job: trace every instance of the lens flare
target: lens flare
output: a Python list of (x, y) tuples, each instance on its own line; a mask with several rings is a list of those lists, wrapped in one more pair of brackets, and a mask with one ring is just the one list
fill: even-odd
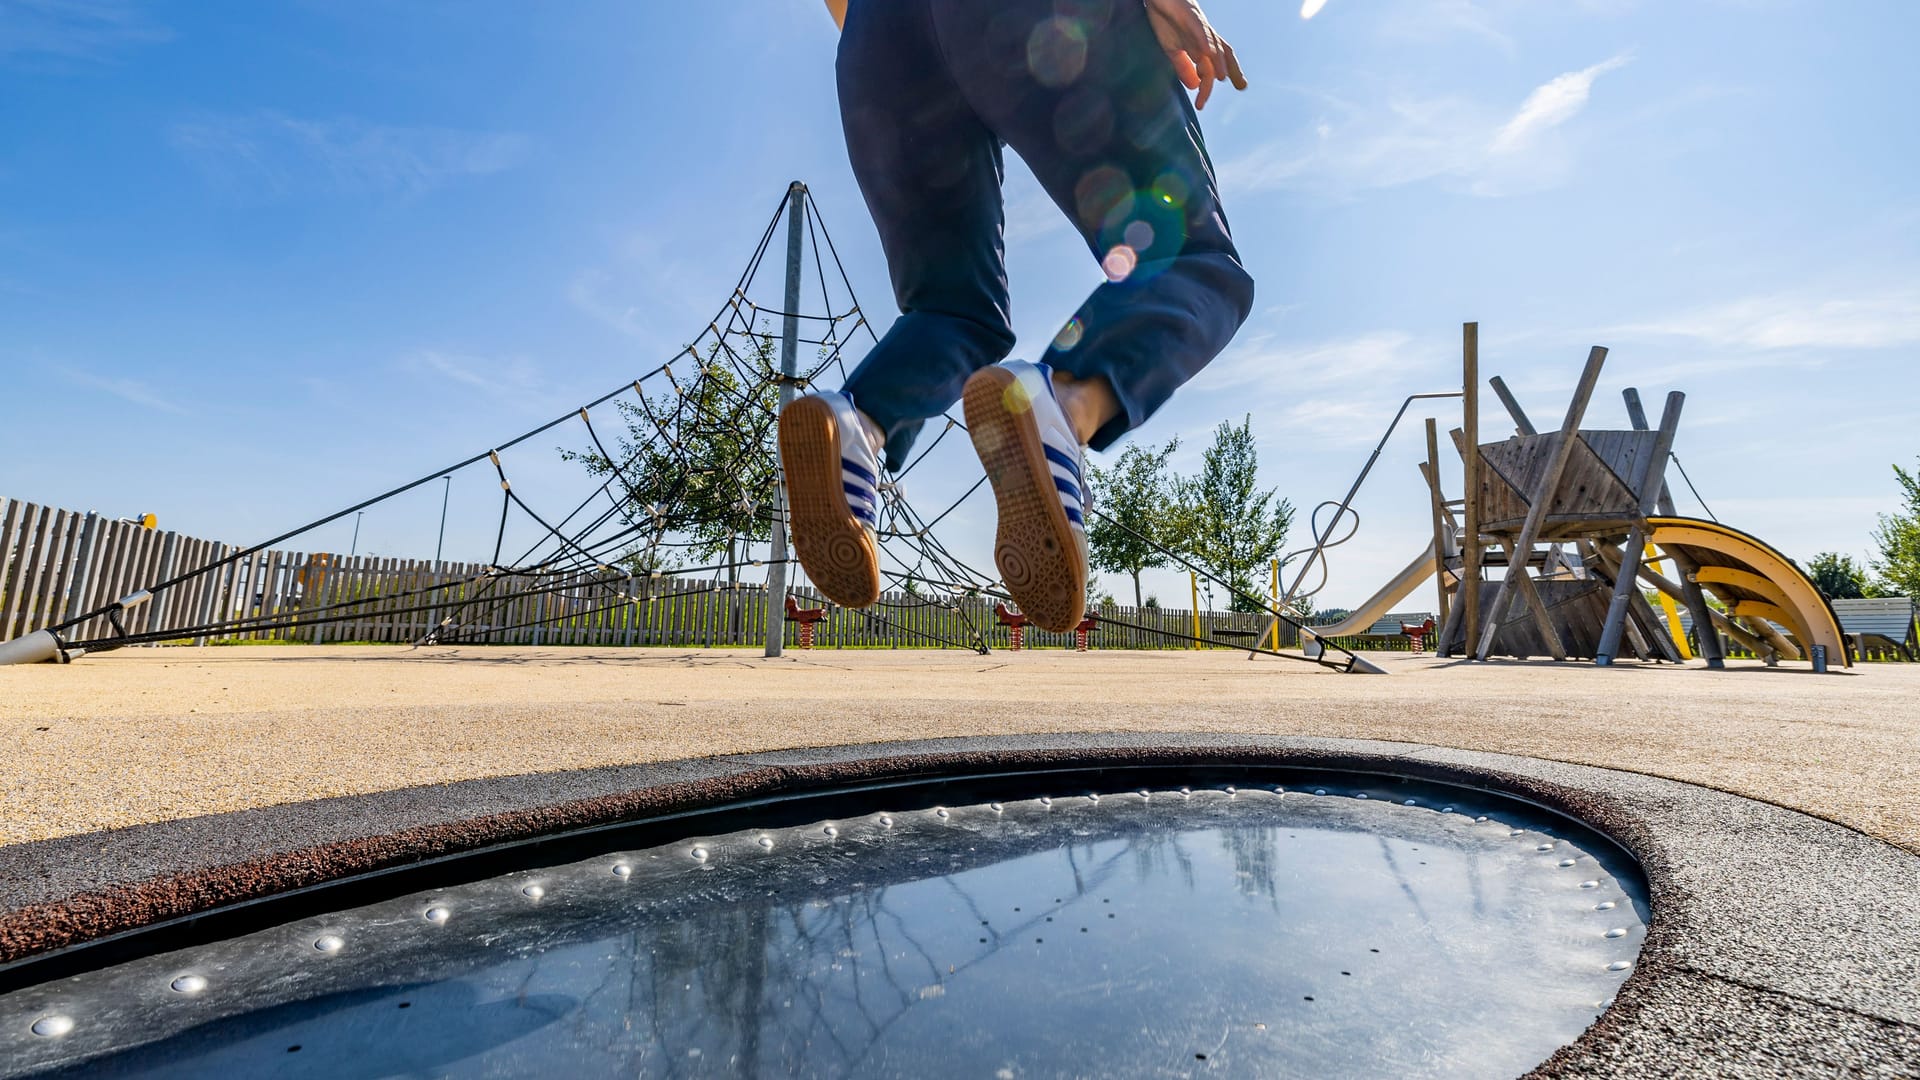
[(1070, 351), (1078, 345), (1084, 336), (1084, 326), (1080, 318), (1076, 317), (1069, 320), (1056, 335), (1052, 343), (1056, 349), (1063, 352)]
[(1137, 253), (1125, 243), (1112, 248), (1102, 261), (1102, 267), (1110, 282), (1120, 282), (1126, 280), (1132, 273), (1138, 262)]
[(1327, 0), (1304, 0), (1301, 8), (1300, 17), (1304, 20), (1311, 19), (1325, 7)]
[(1028, 70), (1041, 85), (1055, 88), (1067, 86), (1079, 78), (1085, 67), (1088, 41), (1085, 27), (1077, 19), (1054, 17), (1040, 22), (1030, 34), (1027, 45)]

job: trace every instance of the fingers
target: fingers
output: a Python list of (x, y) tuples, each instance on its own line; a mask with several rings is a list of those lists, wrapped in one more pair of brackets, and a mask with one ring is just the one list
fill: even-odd
[(1203, 81), (1198, 88), (1194, 104), (1196, 110), (1202, 110), (1210, 98), (1217, 80), (1210, 78)]
[(1226, 71), (1232, 84), (1236, 90), (1244, 91), (1248, 84), (1239, 64), (1234, 49), (1223, 41), (1222, 45), (1225, 53)]
[(1178, 50), (1169, 50), (1168, 55), (1172, 62), (1176, 76), (1188, 90), (1199, 90), (1203, 84), (1203, 79), (1192, 58), (1187, 52)]

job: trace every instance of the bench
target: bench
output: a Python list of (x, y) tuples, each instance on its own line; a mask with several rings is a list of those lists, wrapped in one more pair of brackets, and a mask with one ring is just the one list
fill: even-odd
[(1865, 646), (1877, 642), (1910, 662), (1920, 657), (1920, 627), (1915, 626), (1920, 610), (1914, 599), (1907, 597), (1883, 597), (1879, 598), (1832, 600), (1831, 604), (1843, 631), (1852, 641), (1856, 655), (1863, 655)]

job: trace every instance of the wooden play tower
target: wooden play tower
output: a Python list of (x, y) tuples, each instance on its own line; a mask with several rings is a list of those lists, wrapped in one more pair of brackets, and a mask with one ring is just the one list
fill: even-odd
[[(1622, 656), (1679, 663), (1692, 658), (1677, 612), (1684, 606), (1698, 629), (1700, 652), (1708, 667), (1723, 667), (1721, 635), (1766, 661), (1807, 659), (1816, 667), (1851, 664), (1851, 656), (1832, 609), (1797, 566), (1758, 539), (1716, 522), (1676, 516), (1664, 477), (1685, 399), (1678, 391), (1668, 394), (1658, 426), (1649, 426), (1636, 389), (1623, 391), (1630, 428), (1610, 430), (1583, 427), (1608, 350), (1592, 348), (1559, 428), (1540, 433), (1501, 378), (1489, 382), (1512, 419), (1513, 435), (1501, 441), (1479, 442), (1477, 324), (1468, 323), (1463, 336), (1465, 407), (1462, 427), (1451, 432), (1465, 467), (1465, 498), (1449, 502), (1440, 488), (1434, 422), (1429, 419), (1428, 460), (1422, 467), (1433, 497), (1434, 569), (1440, 572), (1441, 631), (1435, 647), (1441, 656), (1589, 658), (1603, 666)], [(1659, 597), (1658, 608), (1642, 591), (1642, 581)]]

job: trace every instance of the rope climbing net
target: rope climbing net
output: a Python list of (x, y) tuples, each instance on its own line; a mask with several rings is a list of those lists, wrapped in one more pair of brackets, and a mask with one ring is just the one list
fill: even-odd
[[(417, 616), (428, 627), (414, 645), (483, 641), (549, 621), (588, 619), (671, 596), (662, 579), (710, 579), (716, 588), (761, 587), (752, 578), (782, 566), (796, 585), (801, 571), (776, 555), (770, 536), (783, 514), (774, 435), (781, 392), (844, 381), (850, 345), (877, 341), (812, 197), (797, 184), (772, 215), (726, 301), (693, 342), (644, 374), (568, 412), (465, 459), (257, 543), (180, 570), (114, 602), (46, 627), (63, 658), (138, 644), (305, 631), (382, 616)], [(478, 470), (499, 484), (490, 556), (466, 573), (387, 578), (372, 587), (308, 589), (297, 604), (271, 607), (163, 605), (165, 618), (147, 617), (134, 629), (127, 613), (198, 580), (440, 480)], [(894, 589), (862, 614), (870, 625), (932, 645), (989, 651), (980, 618), (963, 599), (1010, 599), (995, 576), (958, 557), (934, 531), (986, 485), (982, 476), (936, 513), (924, 514), (903, 495), (903, 483), (964, 423), (950, 412), (911, 460), (883, 484), (877, 533), (884, 577)], [(764, 262), (781, 223), (802, 207), (806, 240), (787, 254), (809, 248), (818, 310), (789, 310), (755, 300)], [(545, 439), (564, 439), (558, 453), (595, 481), (583, 496), (553, 497), (538, 480), (516, 484), (514, 474), (538, 454), (551, 463)], [(1188, 634), (1102, 617), (1105, 624), (1178, 641), (1199, 641)], [(517, 601), (544, 593), (567, 598), (557, 617)], [(805, 367), (782, 368), (780, 345), (813, 350)], [(958, 617), (934, 621), (901, 617), (915, 608), (944, 608)], [(1167, 553), (1212, 581), (1227, 583), (1177, 553)], [(1261, 597), (1241, 598), (1291, 623)]]

